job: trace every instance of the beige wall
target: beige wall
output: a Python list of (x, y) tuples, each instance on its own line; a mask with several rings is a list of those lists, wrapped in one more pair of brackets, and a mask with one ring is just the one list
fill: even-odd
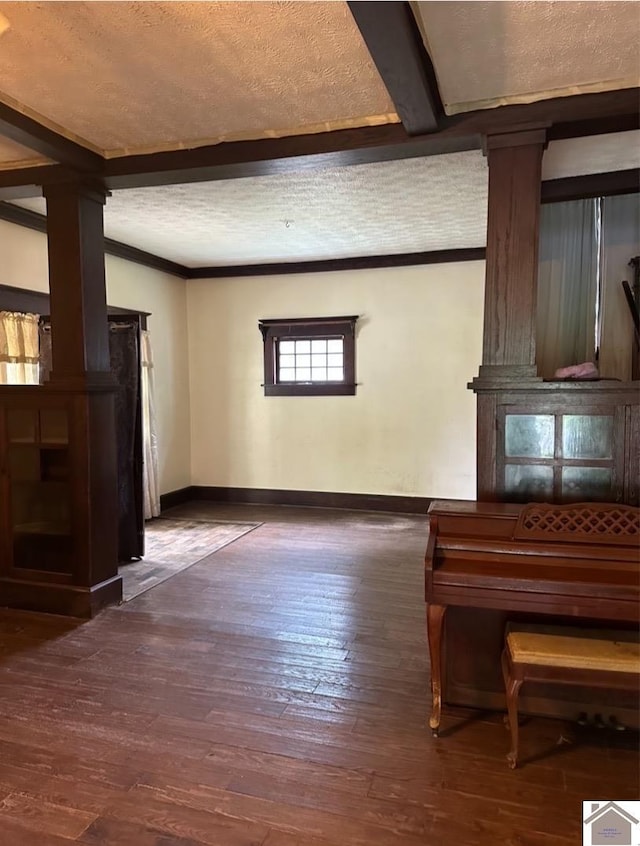
[[(150, 312), (149, 324), (154, 352), (161, 492), (166, 492), (190, 485), (190, 437), (186, 294), (186, 281), (112, 256), (106, 256), (107, 297), (110, 305)], [(0, 220), (0, 283), (48, 292), (48, 278), (46, 237), (42, 234)]]
[[(192, 484), (463, 498), (475, 498), (475, 397), (465, 386), (477, 372), (481, 358), (484, 262), (297, 275), (189, 281), (187, 285), (191, 395)], [(263, 397), (262, 341), (258, 327), (259, 318), (301, 317), (359, 314), (356, 350), (357, 390), (356, 397)]]

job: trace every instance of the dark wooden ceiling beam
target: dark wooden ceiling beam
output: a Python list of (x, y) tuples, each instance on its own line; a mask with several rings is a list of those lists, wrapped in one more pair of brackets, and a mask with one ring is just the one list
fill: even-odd
[(432, 132), (438, 128), (438, 119), (444, 113), (433, 66), (425, 48), (409, 2), (365, 2), (359, 1), (347, 3), (377, 69), (389, 93), (404, 127), (410, 135)]
[(543, 181), (541, 188), (541, 203), (563, 202), (580, 199), (611, 196), (640, 192), (640, 168), (602, 173), (589, 174)]
[(24, 114), (0, 102), (0, 134), (54, 161), (80, 171), (96, 172), (100, 170), (103, 160), (102, 156), (63, 136)]
[(226, 143), (192, 149), (110, 159), (105, 162), (104, 173), (108, 187), (115, 189), (268, 175), (451, 153), (481, 148), (483, 135), (517, 130), (527, 124), (547, 125), (549, 139), (572, 137), (566, 133), (574, 131), (578, 136), (640, 128), (639, 92), (637, 88), (594, 94), (587, 94), (482, 110), (442, 118), (437, 132), (410, 137), (402, 125), (394, 124), (272, 139)]
[(110, 159), (105, 162), (105, 179), (109, 188), (114, 189), (218, 180), (255, 176), (263, 176), (330, 168), (463, 151), (481, 148), (480, 136), (457, 134), (453, 137), (442, 136), (438, 133), (412, 138), (400, 124), (385, 125), (271, 139), (224, 143), (198, 148)]
[[(496, 108), (442, 117), (438, 131), (418, 136), (410, 136), (401, 124), (392, 124), (273, 139), (223, 143), (216, 145), (144, 155), (135, 155), (105, 160), (98, 157), (100, 165), (93, 174), (111, 189), (120, 189), (269, 175), (444, 154), (479, 149), (484, 135), (517, 130), (527, 123), (547, 126), (547, 138), (552, 140), (636, 129), (640, 128), (639, 89), (635, 89), (588, 94)], [(43, 185), (74, 178), (72, 170), (61, 165), (44, 166), (0, 171), (0, 189), (26, 185)]]
[(58, 164), (18, 168), (0, 169), (0, 191), (21, 186), (37, 186), (39, 190), (36, 196), (42, 196), (42, 186), (53, 183), (69, 181), (77, 178), (77, 171)]

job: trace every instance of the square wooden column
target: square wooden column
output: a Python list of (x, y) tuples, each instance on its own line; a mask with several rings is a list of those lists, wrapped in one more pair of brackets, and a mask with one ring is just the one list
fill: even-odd
[(488, 136), (485, 142), (489, 171), (488, 210), (483, 345), (483, 356), (478, 375), (469, 386), (477, 393), (477, 496), (480, 501), (499, 498), (499, 482), (496, 471), (498, 449), (498, 406), (508, 391), (521, 391), (526, 384), (541, 383), (536, 370), (536, 321), (539, 229), (542, 157), (546, 141), (546, 129), (529, 127), (520, 131)]
[(76, 387), (104, 380), (106, 374), (110, 375), (104, 256), (103, 209), (107, 192), (102, 187), (75, 182), (47, 186), (43, 188), (47, 204), (47, 225), (53, 367), (51, 382)]
[(544, 128), (491, 136), (485, 140), (489, 171), (488, 215), (483, 348), (483, 356), (480, 377), (536, 377), (535, 350), (539, 226), (541, 181), (541, 166), (546, 134)]
[(89, 617), (103, 605), (121, 599), (123, 582), (118, 574), (117, 545), (118, 525), (116, 437), (114, 407), (115, 382), (110, 368), (104, 258), (103, 209), (106, 193), (103, 186), (75, 181), (44, 187), (46, 196), (53, 370), (45, 390), (67, 396), (73, 418), (70, 422), (70, 468), (74, 541), (73, 596), (69, 601), (70, 613)]

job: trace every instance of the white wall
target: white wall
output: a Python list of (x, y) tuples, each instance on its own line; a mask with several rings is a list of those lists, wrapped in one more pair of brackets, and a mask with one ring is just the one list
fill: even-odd
[[(186, 293), (186, 282), (170, 275), (111, 256), (106, 256), (107, 299), (110, 305), (137, 310), (151, 312), (148, 326), (151, 333), (155, 364), (156, 402), (158, 423), (160, 479), (162, 493), (190, 485), (190, 436)], [(47, 248), (45, 235), (0, 220), (0, 284), (48, 292)]]
[[(482, 344), (484, 262), (465, 263), (297, 275), (188, 281), (187, 286), (191, 396), (191, 481), (197, 485), (309, 490), (475, 499), (475, 395), (465, 385), (477, 374)], [(359, 384), (356, 397), (265, 397), (261, 385), (263, 378), (262, 338), (258, 329), (258, 319), (341, 315), (360, 314), (356, 344), (356, 379)]]

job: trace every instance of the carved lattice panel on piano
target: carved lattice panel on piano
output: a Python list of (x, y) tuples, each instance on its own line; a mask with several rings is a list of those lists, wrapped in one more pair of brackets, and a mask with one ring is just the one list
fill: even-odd
[(577, 505), (566, 506), (532, 505), (526, 507), (520, 514), (514, 533), (514, 539), (543, 539), (551, 535), (555, 541), (575, 542), (583, 539), (590, 542), (597, 541), (629, 545), (630, 539), (635, 536), (640, 539), (640, 509), (629, 506), (622, 506), (602, 504), (581, 503)]

